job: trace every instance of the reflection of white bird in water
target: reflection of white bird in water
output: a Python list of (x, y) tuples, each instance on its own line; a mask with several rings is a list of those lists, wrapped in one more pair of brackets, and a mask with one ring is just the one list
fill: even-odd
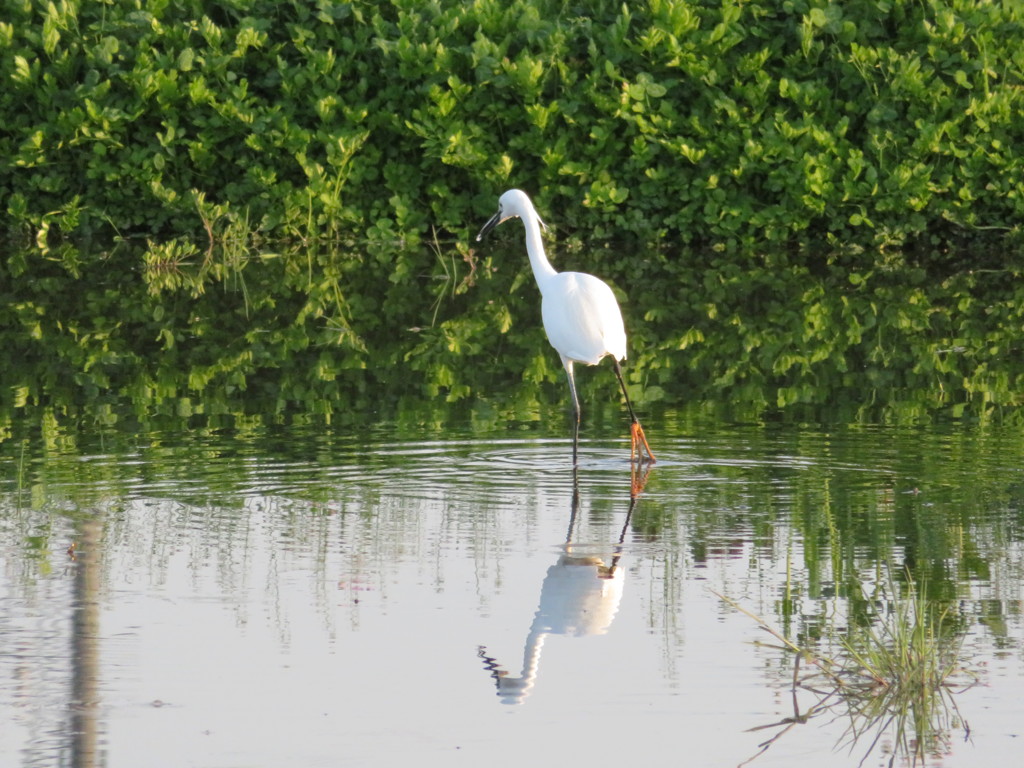
[[(502, 703), (520, 704), (531, 691), (537, 679), (541, 652), (545, 638), (551, 634), (574, 636), (603, 635), (609, 629), (618, 610), (624, 587), (624, 570), (618, 567), (621, 549), (636, 501), (636, 493), (633, 495), (622, 531), (609, 564), (595, 554), (580, 554), (573, 551), (572, 538), (579, 506), (578, 486), (574, 472), (572, 510), (564, 552), (548, 570), (542, 585), (539, 605), (525, 643), (522, 671), (518, 677), (508, 674), (493, 657), (488, 656), (484, 647), (478, 648), (478, 654), (493, 677)], [(639, 487), (634, 479), (634, 492)]]
[(650, 463), (655, 460), (631, 405), (621, 373), (619, 361), (626, 358), (626, 336), (619, 306), (611, 289), (606, 283), (593, 275), (575, 272), (556, 272), (545, 255), (540, 232), (541, 221), (527, 195), (523, 191), (512, 189), (501, 195), (497, 212), (482, 228), (476, 239), (480, 241), (491, 229), (510, 218), (522, 218), (526, 232), (526, 247), (533, 272), (542, 296), (542, 320), (549, 341), (559, 354), (567, 374), (574, 410), (573, 466), (576, 462), (581, 411), (575, 385), (573, 366), (575, 362), (595, 365), (608, 354), (612, 357), (614, 369), (631, 418), (631, 457), (636, 456), (644, 462), (644, 450)]

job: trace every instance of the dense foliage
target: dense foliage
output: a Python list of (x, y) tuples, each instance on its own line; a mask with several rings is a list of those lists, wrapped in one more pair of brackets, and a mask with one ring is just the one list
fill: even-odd
[[(74, 248), (19, 251), (0, 261), (0, 404), (90, 403), (101, 408), (128, 401), (138, 408), (187, 413), (194, 409), (275, 413), (292, 408), (323, 413), (380, 408), (402, 394), (458, 401), (471, 396), (538, 407), (538, 397), (566, 412), (564, 373), (540, 326), (539, 296), (517, 240), (462, 260), (450, 249), (333, 248), (253, 255), (221, 248), (208, 252), (176, 242), (83, 253)], [(704, 400), (754, 404), (754, 413), (801, 405), (851, 403), (867, 412), (907, 397), (922, 398), (916, 412), (971, 413), (985, 418), (1004, 407), (1020, 407), (1024, 367), (1024, 285), (1019, 269), (976, 270), (929, 281), (926, 269), (896, 261), (865, 272), (849, 272), (840, 261), (811, 269), (779, 253), (761, 258), (749, 271), (726, 263), (695, 267), (707, 254), (686, 253), (673, 262), (658, 252), (631, 255), (639, 275), (672, 274), (673, 280), (639, 279), (622, 302), (630, 339), (626, 375), (636, 400), (674, 405)], [(579, 377), (589, 421), (598, 417), (597, 401), (616, 401), (619, 395), (610, 372), (584, 369)], [(432, 271), (395, 274), (395, 265), (434, 261)], [(562, 260), (580, 259), (572, 250)]]
[(539, 207), (570, 228), (597, 235), (745, 247), (764, 244), (929, 245), (1018, 231), (1023, 212), (1024, 6), (983, 0), (650, 0), (641, 4), (552, 0), (394, 0), (390, 2), (130, 0), (3, 0), (0, 21), (0, 198), (8, 223), (36, 231), (182, 234), (237, 221), (272, 236), (418, 238), (434, 229), (465, 236), (506, 186), (520, 186), (536, 194)]

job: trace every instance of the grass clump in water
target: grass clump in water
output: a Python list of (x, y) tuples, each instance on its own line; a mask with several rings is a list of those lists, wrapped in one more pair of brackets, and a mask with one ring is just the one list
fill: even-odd
[[(849, 722), (837, 745), (852, 750), (864, 740), (869, 740), (860, 765), (880, 746), (891, 754), (887, 764), (892, 767), (898, 759), (912, 766), (924, 765), (928, 756), (937, 757), (949, 752), (952, 730), (961, 729), (966, 741), (971, 731), (956, 705), (955, 695), (972, 686), (976, 680), (960, 663), (964, 635), (949, 631), (949, 607), (941, 608), (926, 598), (911, 579), (901, 593), (890, 579), (888, 586), (889, 597), (880, 603), (888, 608), (869, 626), (852, 630), (837, 639), (839, 649), (831, 655), (797, 645), (765, 621), (724, 596), (718, 595), (723, 601), (754, 619), (758, 625), (781, 643), (779, 649), (794, 655), (792, 683), (793, 716), (750, 730), (779, 729), (746, 763), (751, 762), (794, 726), (827, 714), (834, 719), (845, 719)], [(800, 694), (812, 694), (814, 703), (801, 709)]]
[(865, 628), (841, 639), (841, 668), (847, 693), (842, 697), (850, 722), (847, 732), (851, 747), (861, 738), (874, 733), (868, 752), (872, 751), (885, 733), (891, 734), (894, 747), (890, 766), (900, 754), (909, 759), (912, 765), (923, 763), (928, 754), (939, 754), (948, 751), (949, 730), (959, 725), (969, 737), (969, 727), (960, 715), (953, 696), (954, 690), (974, 684), (960, 665), (963, 638), (945, 632), (949, 611), (948, 607), (940, 610), (924, 598), (911, 582), (908, 595), (895, 600), (889, 613), (877, 626)]

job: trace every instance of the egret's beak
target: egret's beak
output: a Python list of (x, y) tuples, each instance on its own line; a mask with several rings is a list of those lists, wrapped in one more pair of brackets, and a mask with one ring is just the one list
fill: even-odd
[(487, 234), (502, 221), (501, 216), (501, 212), (499, 211), (492, 216), (484, 225), (476, 237), (476, 241), (480, 243), (486, 234)]
[[(479, 242), (495, 227), (512, 216), (501, 218), (501, 211), (499, 211), (486, 222), (476, 237), (476, 241)], [(541, 228), (546, 231), (548, 226), (538, 216), (537, 220)]]

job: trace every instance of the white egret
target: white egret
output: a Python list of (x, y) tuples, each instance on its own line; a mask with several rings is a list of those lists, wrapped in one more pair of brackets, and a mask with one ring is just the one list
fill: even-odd
[(574, 362), (594, 365), (609, 354), (631, 418), (631, 460), (636, 456), (642, 464), (645, 451), (649, 462), (655, 461), (629, 399), (618, 362), (626, 358), (626, 336), (619, 306), (611, 289), (605, 282), (590, 274), (575, 272), (556, 272), (545, 255), (540, 229), (543, 224), (527, 195), (517, 188), (500, 195), (497, 212), (483, 227), (475, 239), (479, 241), (495, 226), (515, 216), (523, 220), (526, 234), (526, 248), (535, 278), (542, 295), (542, 321), (549, 341), (559, 354), (567, 375), (574, 408), (573, 465), (577, 464), (578, 439), (581, 411), (574, 378)]

